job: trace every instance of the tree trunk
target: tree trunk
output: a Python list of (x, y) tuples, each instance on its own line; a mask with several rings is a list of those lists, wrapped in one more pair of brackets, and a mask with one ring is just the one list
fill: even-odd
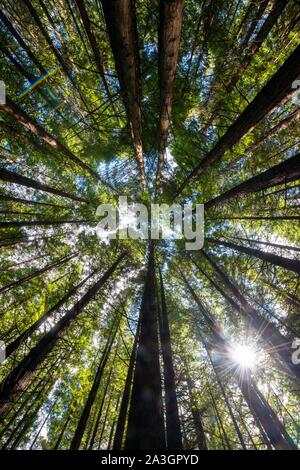
[(176, 193), (177, 197), (190, 181), (198, 177), (211, 165), (220, 160), (226, 151), (231, 149), (237, 142), (271, 111), (292, 91), (292, 84), (298, 77), (300, 73), (300, 44), (292, 53), (282, 66), (278, 70), (236, 120), (227, 130), (223, 136), (219, 140), (184, 181)]
[(103, 10), (109, 37), (115, 62), (118, 78), (120, 83), (121, 91), (127, 115), (130, 125), (132, 137), (134, 145), (135, 156), (140, 172), (142, 189), (146, 189), (142, 137), (141, 95), (141, 88), (140, 65), (137, 28), (136, 21), (135, 5), (133, 0), (115, 0), (112, 2), (109, 0), (101, 0)]
[(171, 121), (173, 94), (173, 85), (175, 77), (178, 57), (183, 12), (184, 0), (165, 0), (159, 2), (160, 15), (159, 19), (158, 42), (158, 68), (159, 72), (160, 104), (159, 134), (158, 153), (158, 161), (156, 177), (156, 187), (159, 187), (164, 160), (164, 153), (167, 145), (168, 133)]
[(247, 194), (257, 192), (268, 188), (298, 180), (300, 177), (300, 154), (298, 154), (276, 165), (265, 171), (249, 179), (230, 189), (224, 193), (212, 199), (205, 203), (205, 208), (208, 209), (216, 205), (222, 204), (235, 198), (243, 196)]
[(12, 183), (42, 191), (63, 197), (80, 202), (88, 203), (89, 201), (81, 197), (76, 196), (69, 193), (65, 191), (54, 188), (44, 183), (38, 181), (5, 169), (0, 167), (0, 180)]
[(294, 272), (299, 275), (300, 273), (300, 261), (283, 257), (278, 255), (267, 252), (265, 252), (252, 248), (240, 245), (235, 244), (231, 242), (228, 242), (211, 238), (206, 238), (207, 242), (227, 247), (240, 252), (257, 258), (267, 262), (271, 263), (276, 266), (279, 266), (287, 270)]
[(26, 282), (30, 281), (35, 278), (38, 277), (44, 273), (49, 271), (62, 265), (75, 258), (78, 254), (78, 252), (77, 252), (70, 255), (62, 258), (56, 261), (45, 266), (45, 267), (35, 271), (32, 273), (22, 278), (12, 282), (0, 288), (0, 292), (1, 294), (9, 292), (12, 288), (18, 287), (22, 285)]
[(47, 355), (53, 348), (58, 340), (63, 337), (70, 325), (91, 300), (92, 301), (99, 290), (112, 275), (126, 254), (123, 252), (111, 266), (93, 286), (89, 288), (87, 292), (74, 305), (45, 335), (34, 348), (33, 347), (24, 359), (11, 371), (1, 384), (0, 389), (0, 419), (9, 408), (15, 396), (24, 391), (29, 381), (39, 364), (41, 364)]
[[(239, 386), (244, 398), (253, 414), (253, 410), (258, 418), (267, 435), (275, 449), (280, 450), (296, 450), (296, 447), (287, 433), (284, 427), (266, 400), (263, 398), (250, 374), (246, 374), (240, 375), (237, 370), (234, 376)], [(216, 355), (223, 360), (217, 365), (221, 372), (225, 370), (232, 370), (232, 364), (230, 360), (230, 352), (231, 348), (229, 339), (224, 335), (219, 327), (213, 319), (211, 315), (204, 306), (191, 286), (181, 271), (179, 271), (185, 284), (195, 300), (197, 299), (197, 303), (199, 310), (212, 333), (214, 341), (214, 348), (219, 351)], [(210, 318), (210, 322), (207, 322), (207, 318)]]
[(34, 120), (15, 103), (7, 96), (6, 99), (6, 103), (0, 105), (0, 109), (2, 108), (4, 111), (13, 117), (15, 121), (19, 122), (33, 134), (39, 137), (47, 144), (56, 150), (63, 155), (69, 160), (88, 173), (98, 180), (102, 181), (100, 177), (95, 170), (94, 170), (76, 156), (66, 147), (62, 144), (52, 135), (43, 129), (43, 127)]
[(17, 350), (21, 343), (35, 332), (45, 321), (65, 303), (66, 303), (71, 296), (75, 295), (78, 290), (97, 272), (98, 272), (100, 268), (98, 268), (91, 273), (82, 281), (75, 286), (72, 286), (64, 296), (59, 301), (55, 303), (55, 305), (48, 310), (35, 322), (30, 326), (13, 341), (7, 345), (6, 350), (6, 359), (13, 353)]
[(149, 250), (148, 268), (145, 282), (140, 314), (141, 320), (141, 326), (131, 398), (126, 439), (125, 446), (125, 450), (140, 450), (165, 449), (165, 443), (164, 426), (162, 410), (162, 397), (159, 355), (158, 330), (158, 314), (155, 279), (155, 271), (154, 248), (152, 241)]
[(182, 449), (181, 434), (176, 390), (175, 381), (175, 375), (173, 361), (168, 314), (166, 302), (162, 274), (159, 268), (160, 282), (161, 317), (160, 328), (160, 336), (163, 362), (164, 366), (164, 385), (165, 397), (166, 419), (166, 437), (167, 449), (170, 450)]
[[(71, 443), (70, 448), (72, 450), (79, 450), (84, 433), (86, 428), (87, 422), (89, 417), (96, 398), (99, 387), (107, 361), (109, 357), (111, 350), (118, 328), (120, 320), (115, 318), (112, 327), (112, 329), (109, 335), (95, 376), (94, 381), (88, 396)], [(117, 319), (117, 324), (115, 324)]]
[(41, 221), (16, 221), (4, 222), (0, 222), (0, 228), (10, 228), (21, 227), (19, 228), (27, 227), (31, 227), (38, 226), (36, 227), (51, 226), (69, 224), (90, 224), (91, 222), (92, 221), (82, 220), (45, 220)]
[(122, 398), (121, 403), (116, 430), (114, 438), (113, 449), (116, 450), (121, 450), (122, 448), (123, 439), (125, 428), (126, 419), (128, 408), (134, 370), (134, 366), (136, 362), (137, 350), (138, 339), (140, 334), (140, 320), (137, 327), (130, 357), (129, 367), (128, 368), (125, 385)]

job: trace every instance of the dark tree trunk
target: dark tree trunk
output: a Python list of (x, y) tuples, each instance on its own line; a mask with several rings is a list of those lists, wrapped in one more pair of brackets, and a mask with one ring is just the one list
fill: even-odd
[(155, 279), (155, 271), (154, 248), (153, 243), (150, 243), (148, 266), (144, 289), (140, 315), (141, 319), (141, 326), (131, 398), (125, 447), (126, 450), (138, 450), (165, 449), (165, 442), (164, 425), (162, 409), (162, 395), (159, 356), (158, 329), (158, 314)]
[(205, 203), (205, 208), (208, 209), (216, 205), (222, 204), (237, 197), (243, 196), (247, 194), (257, 192), (272, 187), (294, 181), (300, 178), (300, 154), (298, 154), (276, 165), (265, 171), (249, 179), (230, 189), (224, 193), (212, 199)]
[(91, 300), (92, 301), (99, 290), (112, 275), (126, 254), (123, 252), (111, 266), (93, 286), (89, 288), (87, 292), (74, 305), (45, 335), (34, 348), (32, 348), (25, 358), (13, 369), (3, 381), (0, 386), (0, 419), (9, 408), (15, 396), (24, 391), (29, 381), (39, 364), (41, 364), (47, 355), (53, 348), (58, 340), (66, 333), (70, 325)]
[(146, 187), (143, 152), (142, 137), (141, 95), (141, 88), (140, 65), (137, 27), (136, 23), (135, 2), (132, 0), (115, 0), (112, 2), (109, 0), (101, 0), (104, 15), (114, 58), (122, 95), (130, 125), (134, 147), (136, 160), (139, 167), (142, 189)]
[(7, 96), (5, 104), (1, 104), (0, 107), (22, 125), (35, 135), (39, 137), (52, 148), (55, 149), (69, 160), (82, 169), (97, 179), (101, 181), (101, 179), (95, 170), (94, 170), (76, 156), (66, 147), (62, 144), (52, 135), (43, 129), (43, 127), (34, 120), (15, 103)]
[(197, 166), (184, 181), (176, 193), (177, 197), (190, 181), (198, 177), (211, 165), (220, 160), (226, 151), (231, 149), (241, 138), (273, 109), (288, 95), (292, 92), (292, 84), (298, 77), (300, 73), (300, 44), (292, 53), (282, 66), (278, 70), (236, 120), (214, 146), (206, 155)]
[(112, 346), (118, 329), (119, 320), (115, 326), (116, 317), (112, 325), (112, 329), (108, 338), (98, 367), (96, 373), (93, 384), (90, 391), (80, 418), (74, 435), (70, 447), (71, 450), (79, 450), (81, 443), (86, 427), (88, 419), (95, 401), (104, 370), (111, 351)]
[(36, 226), (40, 227), (47, 226), (52, 226), (68, 224), (88, 224), (92, 221), (80, 220), (44, 220), (42, 221), (16, 221), (4, 222), (0, 222), (0, 228), (10, 228), (21, 227), (19, 228), (26, 227), (32, 227)]
[(122, 398), (121, 403), (114, 439), (113, 448), (115, 450), (121, 450), (122, 448), (123, 439), (125, 428), (126, 419), (128, 408), (133, 376), (134, 370), (134, 366), (136, 362), (137, 348), (138, 340), (140, 332), (140, 321), (137, 327), (130, 357), (130, 360), (127, 373), (125, 385)]
[(75, 195), (69, 193), (59, 189), (54, 188), (46, 184), (16, 173), (2, 168), (0, 168), (0, 180), (8, 182), (18, 184), (22, 186), (33, 188), (42, 191), (63, 197), (74, 200), (79, 202), (83, 202), (88, 203), (89, 201), (85, 199)]
[[(241, 374), (237, 371), (234, 376), (239, 386), (244, 398), (253, 414), (254, 411), (275, 449), (282, 450), (295, 450), (296, 447), (283, 426), (269, 404), (264, 398), (258, 389), (250, 374)], [(183, 281), (194, 299), (195, 299), (200, 312), (211, 331), (213, 336), (215, 350), (218, 350), (217, 355), (223, 359), (219, 362), (218, 367), (221, 373), (229, 368), (232, 370), (232, 364), (230, 358), (230, 353), (231, 349), (229, 339), (223, 333), (210, 314), (199, 299), (196, 293), (180, 270)], [(209, 317), (210, 321), (206, 321)]]
[[(292, 345), (290, 339), (283, 336), (273, 324), (263, 317), (248, 303), (246, 299), (240, 291), (231, 281), (221, 268), (204, 252), (203, 253), (220, 277), (228, 290), (236, 297), (240, 304), (239, 306), (238, 304), (226, 294), (222, 294), (238, 313), (242, 315), (250, 326), (257, 331), (259, 335), (263, 338), (266, 344), (270, 344), (272, 347), (272, 354), (276, 354), (282, 362), (283, 369), (299, 386), (300, 376), (300, 372), (299, 367), (292, 363), (291, 357)], [(221, 289), (218, 290), (222, 293)]]
[(2, 294), (8, 292), (12, 289), (18, 287), (22, 285), (26, 282), (30, 281), (35, 278), (43, 274), (44, 273), (61, 266), (77, 256), (79, 252), (77, 252), (70, 255), (62, 258), (52, 263), (45, 266), (45, 267), (38, 270), (22, 278), (8, 284), (0, 288), (0, 293)]
[(255, 257), (264, 261), (274, 264), (275, 266), (279, 266), (287, 270), (294, 272), (299, 275), (300, 273), (300, 261), (283, 257), (278, 255), (267, 252), (264, 252), (253, 248), (235, 244), (231, 242), (224, 241), (211, 238), (205, 238), (210, 243), (227, 247), (245, 254)]
[(237, 237), (232, 237), (232, 238), (249, 243), (253, 243), (271, 247), (288, 250), (293, 251), (300, 252), (300, 248), (289, 245), (284, 245), (275, 243), (260, 241), (262, 240), (256, 240), (247, 238)]
[(64, 296), (52, 307), (47, 311), (35, 322), (22, 333), (13, 341), (7, 345), (6, 350), (6, 357), (9, 357), (12, 353), (16, 351), (20, 345), (22, 343), (38, 329), (45, 321), (65, 303), (67, 302), (69, 298), (75, 294), (88, 280), (91, 277), (100, 269), (98, 268), (86, 277), (85, 279), (75, 286), (72, 286)]
[(170, 450), (182, 449), (181, 433), (180, 426), (175, 380), (175, 375), (173, 361), (168, 314), (166, 302), (162, 274), (159, 268), (160, 280), (161, 317), (160, 326), (160, 334), (162, 354), (164, 369), (164, 384), (165, 396), (166, 418), (166, 437), (167, 449)]
[(156, 186), (159, 187), (160, 183), (161, 173), (164, 161), (164, 153), (167, 145), (168, 133), (171, 121), (173, 94), (173, 85), (175, 77), (178, 57), (181, 29), (183, 12), (184, 0), (165, 0), (159, 2), (159, 6), (160, 14), (159, 19), (158, 42), (158, 64), (159, 76), (160, 98), (159, 142), (158, 145), (158, 161), (156, 177)]
[(197, 437), (197, 444), (199, 450), (207, 450), (206, 438), (202, 422), (200, 411), (194, 399), (193, 395), (193, 391), (195, 388), (195, 386), (189, 375), (186, 363), (187, 383), (189, 395), (189, 399), (191, 406), (191, 412), (196, 433)]

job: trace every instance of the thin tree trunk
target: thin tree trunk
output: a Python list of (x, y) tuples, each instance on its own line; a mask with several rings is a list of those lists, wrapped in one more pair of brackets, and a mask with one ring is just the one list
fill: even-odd
[(112, 346), (118, 329), (120, 318), (115, 326), (116, 319), (115, 317), (112, 327), (112, 329), (107, 340), (99, 365), (97, 369), (93, 384), (91, 388), (88, 396), (83, 410), (70, 446), (70, 450), (79, 450), (81, 443), (92, 408), (95, 401), (104, 370), (111, 351)]
[(76, 165), (91, 175), (98, 180), (102, 181), (100, 177), (95, 170), (94, 170), (76, 156), (64, 145), (57, 140), (54, 136), (50, 134), (39, 124), (33, 119), (15, 103), (7, 96), (5, 104), (1, 104), (0, 107), (11, 116), (18, 122), (26, 128), (33, 134), (39, 137), (47, 144), (58, 151), (61, 154)]
[(260, 191), (268, 188), (294, 181), (300, 178), (300, 154), (298, 154), (276, 165), (265, 171), (245, 181), (214, 198), (205, 203), (205, 208), (208, 209), (216, 205), (222, 204), (238, 197), (244, 196), (244, 195)]
[(19, 228), (28, 227), (35, 227), (52, 226), (70, 224), (89, 224), (93, 221), (81, 220), (45, 220), (41, 221), (16, 221), (4, 222), (0, 222), (0, 229), (3, 228), (10, 228), (21, 227)]
[(75, 286), (72, 286), (68, 291), (59, 301), (55, 303), (55, 305), (48, 310), (35, 322), (30, 326), (13, 341), (7, 345), (6, 350), (6, 358), (8, 358), (11, 354), (17, 350), (21, 343), (22, 343), (38, 329), (46, 320), (64, 304), (68, 301), (71, 296), (75, 295), (78, 290), (97, 272), (98, 272), (100, 268), (98, 268), (91, 273), (83, 280)]
[(24, 391), (29, 381), (39, 364), (41, 364), (47, 355), (53, 348), (58, 340), (64, 336), (70, 325), (91, 300), (92, 301), (99, 290), (113, 274), (116, 269), (127, 253), (122, 253), (111, 266), (93, 286), (89, 288), (87, 292), (74, 305), (45, 335), (34, 348), (33, 347), (24, 359), (13, 369), (3, 381), (0, 386), (0, 419), (9, 408), (15, 396)]
[(38, 270), (24, 277), (10, 283), (0, 288), (0, 292), (1, 294), (9, 292), (12, 288), (18, 287), (22, 285), (26, 282), (30, 281), (35, 278), (38, 277), (44, 273), (49, 271), (62, 265), (75, 258), (78, 254), (78, 252), (77, 252), (67, 256), (66, 256), (56, 261), (45, 266), (45, 267)]
[(162, 274), (159, 268), (160, 282), (161, 317), (160, 328), (160, 334), (162, 353), (164, 368), (164, 386), (165, 396), (166, 418), (166, 437), (167, 449), (170, 450), (182, 449), (181, 434), (176, 390), (175, 381), (175, 376), (171, 343), (168, 314), (166, 302)]
[(136, 362), (138, 341), (140, 333), (140, 320), (137, 327), (130, 357), (130, 360), (127, 373), (119, 414), (116, 429), (113, 446), (113, 450), (121, 450), (122, 448), (123, 439), (125, 428), (126, 419), (128, 408), (133, 376), (134, 370), (134, 366)]
[(125, 447), (126, 451), (131, 449), (138, 450), (165, 449), (165, 443), (164, 426), (162, 410), (162, 395), (159, 356), (158, 329), (158, 315), (155, 279), (155, 271), (154, 248), (152, 241), (149, 248), (148, 268), (145, 282), (140, 314), (141, 320), (141, 326), (131, 398)]
[(0, 180), (12, 183), (46, 192), (77, 201), (81, 202), (88, 203), (89, 201), (81, 197), (76, 196), (69, 193), (63, 190), (57, 189), (50, 186), (44, 183), (38, 181), (5, 169), (0, 167)]
[(279, 266), (287, 270), (294, 272), (299, 275), (300, 273), (300, 261), (293, 259), (286, 258), (272, 253), (266, 252), (261, 251), (253, 248), (235, 244), (231, 242), (224, 241), (211, 238), (206, 238), (206, 241), (210, 243), (227, 247), (240, 252), (257, 258), (267, 262), (271, 263), (276, 266)]

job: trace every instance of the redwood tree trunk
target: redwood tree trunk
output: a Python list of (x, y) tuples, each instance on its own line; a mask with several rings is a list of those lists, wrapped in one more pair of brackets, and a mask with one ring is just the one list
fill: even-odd
[(138, 450), (165, 449), (165, 443), (164, 426), (162, 410), (162, 397), (161, 380), (159, 360), (158, 325), (158, 313), (155, 280), (155, 271), (154, 250), (153, 243), (150, 243), (148, 266), (144, 289), (140, 315), (141, 319), (141, 326), (131, 398), (125, 447), (126, 450)]

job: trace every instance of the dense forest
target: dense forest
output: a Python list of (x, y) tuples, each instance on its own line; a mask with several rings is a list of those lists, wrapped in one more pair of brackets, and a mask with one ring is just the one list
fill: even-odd
[[(0, 277), (0, 339), (6, 355), (0, 365), (0, 447), (4, 449), (66, 449), (267, 450), (297, 449), (300, 445), (300, 257), (300, 140), (300, 3), (293, 0), (0, 0), (0, 35), (2, 96), (0, 106)], [(187, 250), (184, 239), (98, 239), (96, 208), (101, 204), (118, 205), (119, 196), (127, 196), (129, 203), (204, 204), (204, 244), (202, 250)]]

